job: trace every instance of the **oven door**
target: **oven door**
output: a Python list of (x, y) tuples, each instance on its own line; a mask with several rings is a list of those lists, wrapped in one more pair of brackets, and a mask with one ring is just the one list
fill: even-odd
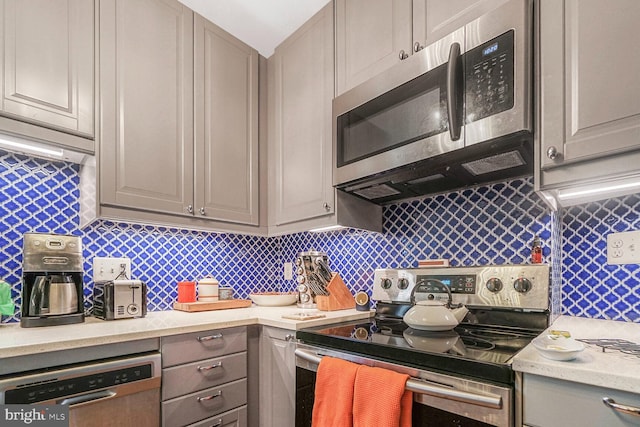
[(399, 64), (334, 99), (333, 104), (334, 166), (334, 185), (346, 183), (464, 147), (464, 137), (461, 133), (464, 89), (461, 55), (464, 51), (464, 29), (460, 29), (408, 58)]
[(313, 407), (316, 371), (322, 357), (329, 356), (343, 359), (359, 364), (378, 367), (408, 374), (411, 378), (407, 382), (407, 388), (414, 392), (413, 417), (413, 426), (434, 425), (454, 425), (462, 427), (498, 426), (510, 427), (514, 426), (514, 387), (479, 382), (475, 380), (456, 377), (380, 361), (332, 350), (299, 343), (295, 351), (296, 357), (296, 427), (310, 427)]

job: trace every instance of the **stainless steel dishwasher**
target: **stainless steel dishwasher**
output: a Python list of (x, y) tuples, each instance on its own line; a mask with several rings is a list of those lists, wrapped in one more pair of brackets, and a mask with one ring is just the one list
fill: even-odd
[(160, 421), (161, 353), (145, 354), (48, 369), (0, 379), (0, 404), (29, 404), (68, 405), (70, 426), (127, 426), (144, 427), (149, 426), (158, 427)]

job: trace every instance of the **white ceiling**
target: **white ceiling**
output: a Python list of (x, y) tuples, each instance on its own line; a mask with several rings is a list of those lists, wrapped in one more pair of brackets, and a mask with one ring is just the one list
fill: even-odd
[(274, 48), (278, 45), (325, 5), (330, 1), (328, 0), (179, 0), (179, 1), (244, 42), (256, 49), (259, 53), (267, 58), (273, 54)]

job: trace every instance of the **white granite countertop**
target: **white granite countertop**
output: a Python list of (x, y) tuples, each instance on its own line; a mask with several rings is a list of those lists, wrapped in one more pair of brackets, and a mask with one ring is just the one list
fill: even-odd
[[(640, 393), (640, 357), (626, 354), (613, 350), (603, 352), (601, 348), (594, 345), (585, 344), (585, 350), (579, 354), (576, 359), (569, 361), (556, 361), (545, 358), (530, 344), (515, 357), (512, 365), (514, 370), (526, 373), (630, 392)], [(569, 331), (574, 339), (624, 339), (640, 345), (640, 324), (627, 322), (591, 319), (568, 316), (560, 316), (549, 329)]]
[[(61, 350), (74, 349), (104, 344), (123, 342), (212, 329), (258, 324), (293, 330), (326, 324), (367, 318), (374, 313), (354, 310), (322, 311), (298, 308), (294, 305), (283, 307), (260, 307), (253, 304), (251, 307), (190, 313), (179, 311), (149, 312), (145, 318), (105, 321), (88, 316), (83, 323), (71, 325), (29, 328), (23, 328), (18, 324), (0, 324), (0, 359), (5, 358)], [(311, 320), (291, 320), (282, 318), (283, 315), (301, 312), (323, 314), (327, 317)]]

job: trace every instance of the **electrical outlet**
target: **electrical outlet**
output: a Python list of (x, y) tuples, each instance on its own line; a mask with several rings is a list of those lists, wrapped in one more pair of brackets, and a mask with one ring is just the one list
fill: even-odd
[(293, 264), (290, 262), (285, 262), (284, 265), (284, 279), (287, 280), (292, 280), (293, 278)]
[(131, 274), (131, 260), (127, 258), (94, 257), (93, 262), (93, 279), (94, 283), (99, 282), (103, 282), (116, 279), (117, 278), (128, 279), (132, 279)]
[(607, 236), (607, 264), (636, 264), (640, 263), (640, 231), (631, 231), (633, 232), (612, 233)]

